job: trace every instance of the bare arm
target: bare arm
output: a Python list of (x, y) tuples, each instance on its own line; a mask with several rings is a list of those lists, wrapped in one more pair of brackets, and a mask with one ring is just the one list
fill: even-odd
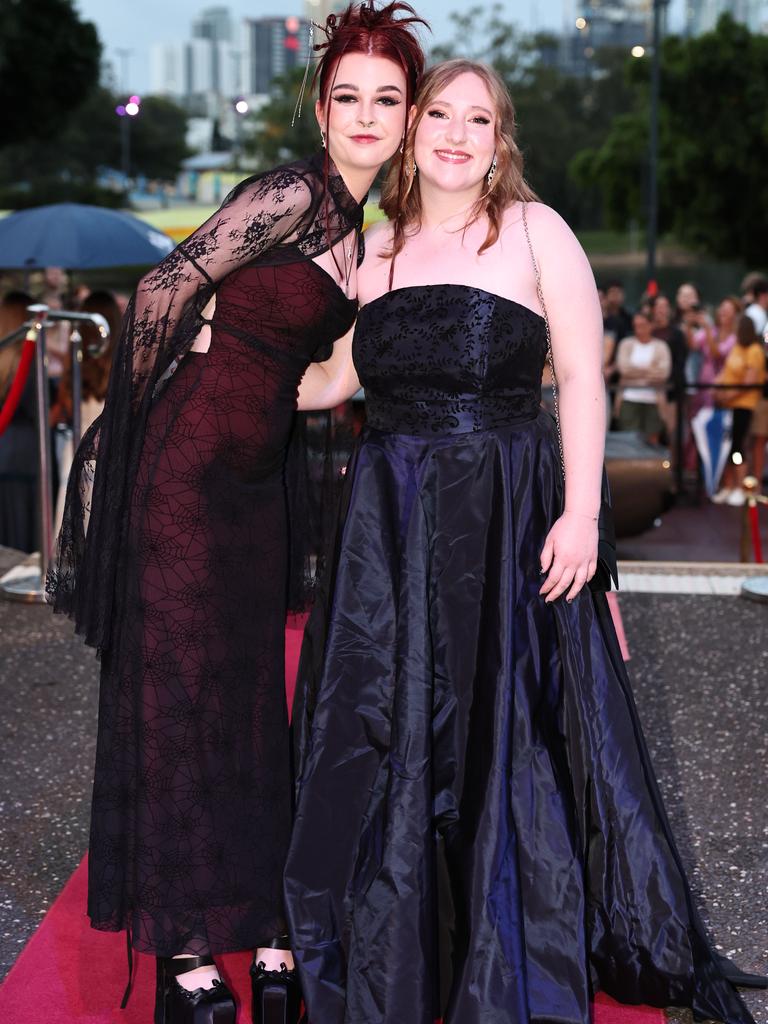
[(332, 408), (349, 399), (356, 393), (360, 386), (352, 358), (352, 340), (354, 332), (354, 327), (344, 336), (335, 342), (331, 357), (323, 363), (310, 363), (298, 388), (298, 410), (303, 411), (316, 410)]
[(565, 472), (565, 505), (563, 514), (550, 530), (541, 557), (543, 571), (549, 571), (542, 590), (549, 602), (564, 593), (571, 600), (595, 571), (597, 558), (597, 519), (600, 507), (605, 431), (605, 395), (602, 374), (602, 316), (593, 275), (583, 250), (568, 226), (554, 211), (540, 204), (530, 204), (528, 213), (530, 232), (536, 258), (541, 270), (541, 281), (550, 325), (552, 350), (559, 391), (559, 408)]
[[(336, 341), (331, 358), (322, 363), (310, 364), (300, 384), (298, 398), (298, 410), (304, 411), (331, 408), (351, 398), (361, 387), (352, 359), (353, 327), (344, 337)], [(385, 245), (391, 228), (388, 222), (380, 222), (367, 229), (365, 236), (365, 257), (357, 275), (358, 296), (362, 306), (380, 294), (384, 287), (381, 283), (382, 276), (388, 272), (388, 261), (383, 261), (379, 254), (383, 241)]]
[(566, 508), (590, 516), (596, 516), (599, 510), (605, 434), (605, 402), (601, 368), (602, 358), (602, 318), (594, 278), (585, 254), (569, 227), (554, 211), (537, 204), (530, 211), (531, 230), (537, 259), (541, 268), (541, 278), (550, 325), (553, 356), (559, 388), (559, 403), (565, 467)]

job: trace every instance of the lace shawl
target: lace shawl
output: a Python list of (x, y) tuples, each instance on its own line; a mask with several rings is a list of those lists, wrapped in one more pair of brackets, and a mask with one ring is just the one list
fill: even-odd
[(362, 228), (362, 205), (352, 197), (333, 163), (322, 153), (244, 180), (229, 194), (215, 214), (141, 279), (127, 310), (121, 335), (116, 347), (104, 411), (85, 434), (76, 453), (68, 483), (65, 509), (55, 557), (46, 582), (47, 596), (55, 611), (69, 615), (86, 642), (104, 652), (120, 615), (121, 580), (125, 571), (125, 540), (130, 500), (143, 445), (147, 417), (154, 398), (191, 346), (203, 323), (202, 312), (218, 285), (229, 273), (255, 261), (274, 266), (310, 259), (328, 250), (352, 230)]

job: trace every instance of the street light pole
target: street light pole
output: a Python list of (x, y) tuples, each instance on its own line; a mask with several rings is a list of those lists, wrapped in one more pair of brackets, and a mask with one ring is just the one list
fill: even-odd
[(648, 210), (647, 219), (647, 255), (646, 276), (649, 287), (656, 279), (658, 217), (658, 155), (660, 72), (661, 19), (665, 0), (653, 0), (653, 27), (652, 50), (649, 143)]
[(124, 182), (128, 182), (130, 175), (130, 118), (127, 116), (122, 116), (120, 121), (121, 135), (121, 166)]
[(126, 188), (130, 177), (130, 121), (140, 113), (140, 97), (133, 94), (125, 104), (120, 104), (115, 108), (115, 112), (121, 120), (121, 168)]
[(247, 100), (241, 96), (236, 99), (233, 104), (235, 115), (235, 143), (234, 158), (235, 170), (239, 173), (243, 152), (243, 143), (241, 118), (248, 114), (250, 108)]

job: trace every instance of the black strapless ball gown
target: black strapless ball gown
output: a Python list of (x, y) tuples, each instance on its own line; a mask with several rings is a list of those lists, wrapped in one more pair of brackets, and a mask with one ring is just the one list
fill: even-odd
[[(601, 989), (623, 1003), (693, 1007), (696, 1017), (748, 1024), (750, 1015), (704, 934), (660, 798), (604, 595), (584, 589), (571, 604), (540, 598), (539, 551), (562, 506), (562, 481), (554, 422), (540, 407), (540, 383), (546, 348), (544, 321), (527, 307), (476, 288), (445, 285), (397, 289), (365, 306), (358, 317), (353, 354), (367, 397), (368, 424), (347, 477), (347, 494), (326, 601), (315, 609), (305, 640), (295, 721), (300, 767), (297, 814), (286, 875), (286, 898), (294, 946), (312, 1024), (430, 1024), (443, 1013), (446, 1024), (588, 1024), (592, 995)], [(446, 922), (451, 932), (451, 979), (440, 978), (440, 935)]]

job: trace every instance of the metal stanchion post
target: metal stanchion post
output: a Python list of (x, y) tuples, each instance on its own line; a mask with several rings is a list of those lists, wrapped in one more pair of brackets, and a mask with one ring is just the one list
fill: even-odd
[[(759, 532), (759, 526), (756, 522), (756, 518), (761, 506), (768, 506), (768, 498), (759, 493), (759, 481), (754, 477), (747, 477), (742, 485), (747, 493), (747, 501), (744, 507), (744, 514), (742, 524), (742, 561), (748, 560), (750, 547), (756, 547), (756, 557), (761, 559), (760, 540), (758, 532), (751, 546), (750, 541), (753, 528)], [(768, 603), (768, 576), (756, 576), (745, 580), (741, 588), (741, 596), (751, 600), (763, 603)], [(743, 555), (746, 546), (746, 559)]]
[(51, 435), (49, 423), (49, 400), (48, 363), (46, 347), (46, 328), (45, 315), (41, 314), (41, 326), (38, 336), (36, 358), (36, 386), (38, 410), (39, 436), (40, 534), (40, 576), (39, 599), (44, 601), (44, 582), (53, 548), (52, 456)]
[(71, 362), (72, 370), (71, 374), (72, 388), (72, 447), (74, 453), (80, 440), (82, 431), (82, 361), (83, 357), (82, 338), (79, 328), (75, 325), (72, 330), (70, 337), (71, 349)]
[(35, 359), (35, 371), (38, 425), (39, 525), (39, 567), (32, 564), (13, 574), (11, 579), (4, 578), (0, 586), (4, 595), (9, 598), (32, 603), (45, 603), (45, 579), (53, 547), (53, 509), (51, 487), (51, 474), (52, 456), (49, 420), (49, 399), (46, 342), (46, 322), (48, 307), (43, 305), (30, 307), (30, 311), (36, 318), (37, 335)]

